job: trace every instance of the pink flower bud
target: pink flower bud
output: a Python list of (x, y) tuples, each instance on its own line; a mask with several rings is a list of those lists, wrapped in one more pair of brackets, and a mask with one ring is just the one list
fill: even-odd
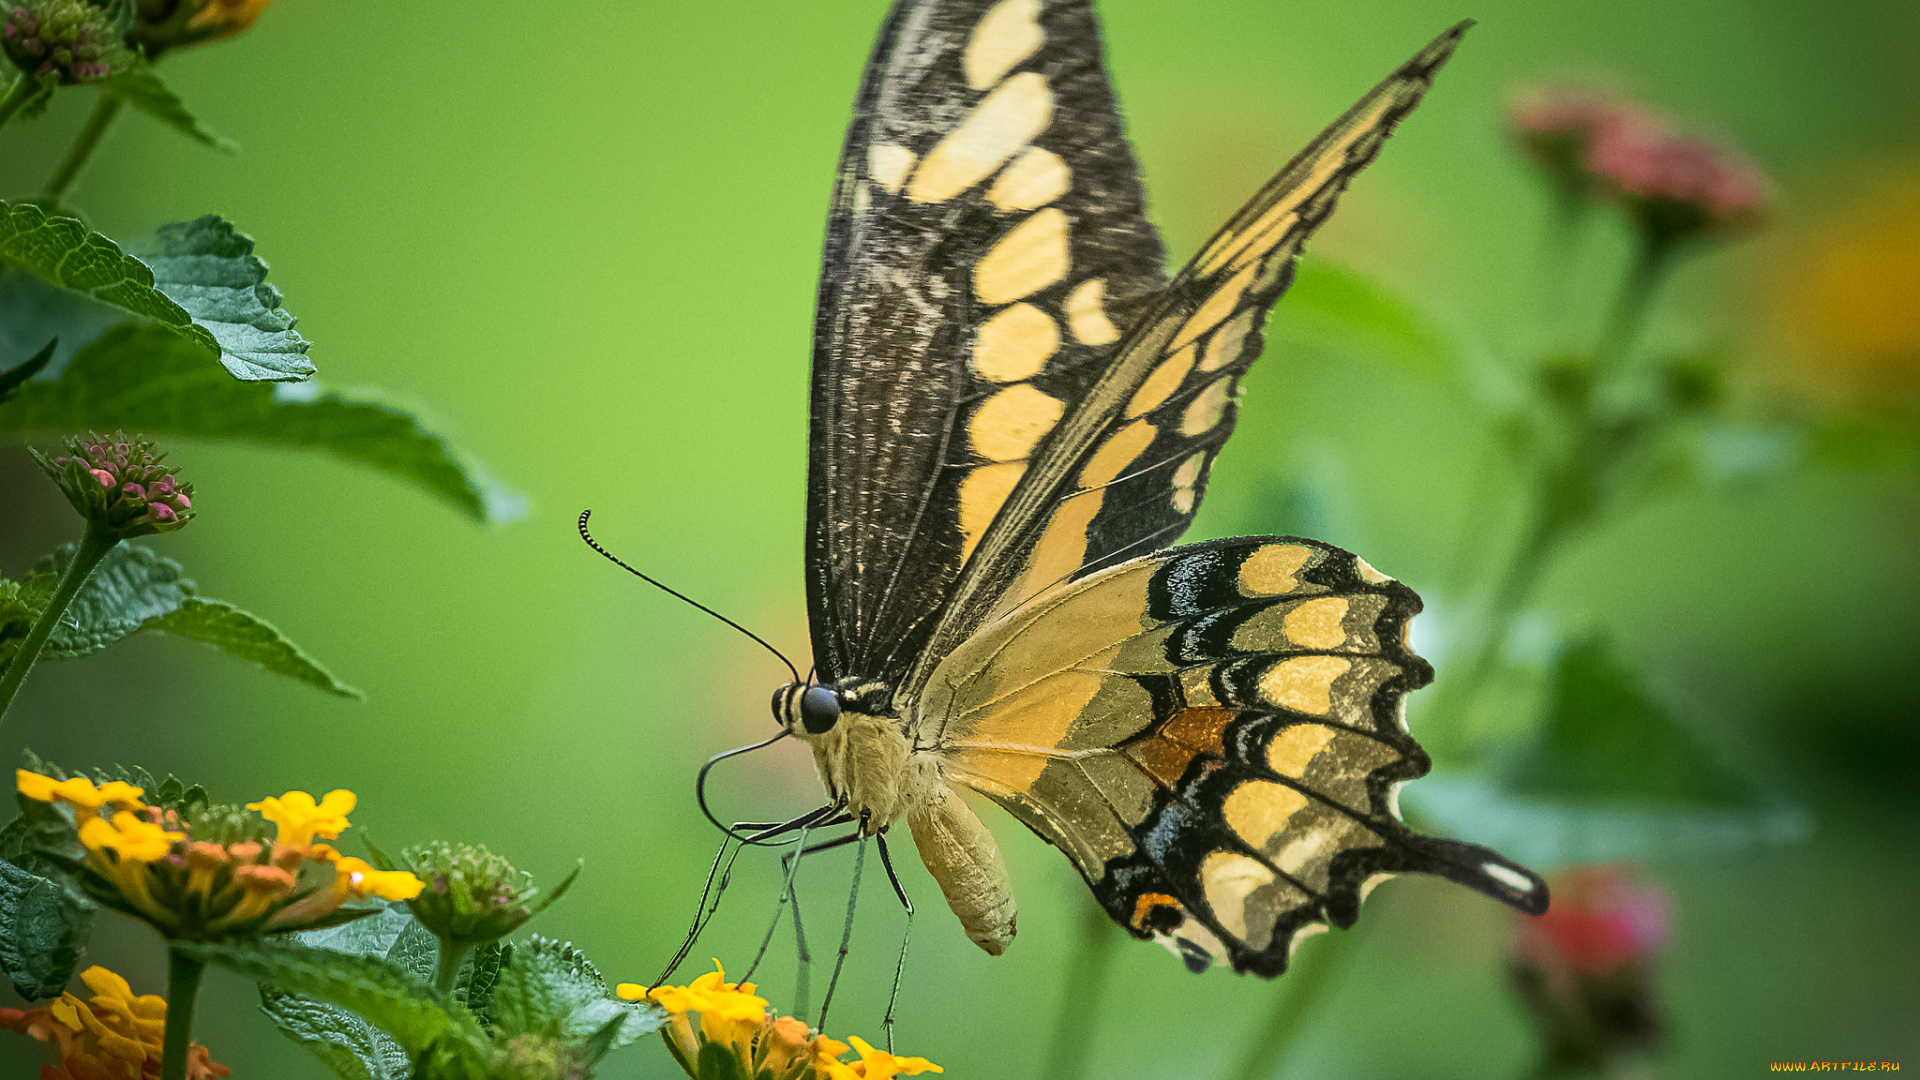
[(94, 469), (89, 472), (95, 477), (104, 488), (110, 488), (114, 486), (116, 481), (111, 472), (103, 469)]

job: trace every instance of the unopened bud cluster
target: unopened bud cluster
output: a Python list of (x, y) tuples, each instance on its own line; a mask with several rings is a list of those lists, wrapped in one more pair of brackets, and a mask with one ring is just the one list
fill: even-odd
[(0, 48), (18, 69), (39, 80), (53, 75), (63, 85), (99, 82), (125, 63), (129, 55), (121, 41), (122, 31), (108, 11), (83, 0), (33, 0), (6, 8), (4, 25), (0, 27)]
[(517, 870), (508, 860), (490, 852), (484, 845), (454, 844), (442, 841), (402, 851), (403, 863), (426, 885), (418, 896), (409, 901), (409, 908), (422, 925), (442, 939), (460, 945), (474, 945), (497, 940), (520, 928), (536, 911), (529, 903), (537, 893), (530, 876)]
[(175, 475), (177, 470), (161, 465), (164, 455), (155, 453), (153, 443), (118, 432), (109, 437), (97, 433), (68, 439), (67, 454), (49, 459), (35, 452), (36, 459), (81, 515), (116, 541), (179, 529), (192, 515), (191, 484), (178, 484)]

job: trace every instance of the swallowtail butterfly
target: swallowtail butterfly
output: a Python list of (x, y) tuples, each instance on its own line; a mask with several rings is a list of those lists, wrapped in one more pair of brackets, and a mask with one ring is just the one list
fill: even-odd
[(1400, 719), (1401, 697), (1432, 679), (1406, 640), (1419, 597), (1351, 553), (1315, 540), (1265, 535), (1170, 548), (1200, 506), (1211, 465), (1235, 422), (1238, 384), (1262, 348), (1261, 321), (1289, 283), (1300, 248), (1447, 60), (1465, 26), (1444, 33), (1360, 100), (1269, 181), (1170, 281), (1104, 68), (1090, 0), (897, 0), (886, 20), (859, 91), (834, 190), (814, 332), (805, 562), (815, 679), (776, 692), (776, 717), (811, 748), (831, 800), (868, 836), (905, 819), (922, 857), (972, 941), (998, 955), (1015, 935), (1015, 899), (993, 836), (960, 794), (980, 793), (1064, 852), (1115, 921), (1137, 937), (1161, 939), (1197, 971), (1217, 963), (1272, 977), (1303, 935), (1351, 922), (1374, 884), (1399, 872), (1435, 873), (1530, 913), (1546, 908), (1540, 877), (1485, 848), (1416, 834), (1399, 820), (1394, 791), (1430, 767)]

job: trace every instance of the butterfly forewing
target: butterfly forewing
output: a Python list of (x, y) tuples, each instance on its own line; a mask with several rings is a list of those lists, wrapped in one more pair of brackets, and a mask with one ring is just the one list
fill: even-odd
[(1164, 288), (1160, 242), (1144, 216), (1143, 196), (1103, 69), (1096, 26), (1088, 3), (1011, 0), (924, 0), (895, 5), (863, 80), (836, 187), (816, 321), (808, 527), (808, 589), (816, 661), (824, 681), (851, 675), (891, 684), (917, 657), (962, 568), (1053, 427), (1104, 371), (1122, 331)]
[(1417, 595), (1347, 552), (1312, 540), (1266, 537), (1210, 542), (1133, 560), (1049, 593), (989, 626), (940, 665), (925, 695), (922, 747), (940, 757), (944, 776), (986, 793), (1068, 855), (1114, 918), (1140, 937), (1161, 936), (1197, 966), (1220, 962), (1271, 976), (1284, 968), (1294, 936), (1315, 925), (1350, 925), (1371, 879), (1402, 872), (1437, 873), (1527, 910), (1544, 905), (1545, 887), (1530, 873), (1485, 849), (1415, 834), (1398, 820), (1393, 787), (1427, 772), (1429, 760), (1400, 724), (1400, 699), (1431, 680), (1431, 669), (1405, 645), (1407, 623), (1420, 607)]
[(1463, 25), (1441, 36), (1362, 99), (1274, 177), (1152, 302), (1115, 348), (1104, 371), (1054, 429), (966, 566), (908, 691), (909, 697), (943, 655), (990, 618), (1065, 580), (1172, 543), (1192, 520), (1200, 502), (1211, 463), (1233, 428), (1239, 380), (1261, 351), (1260, 322), (1288, 285), (1303, 243), (1329, 214), (1351, 177), (1370, 162), (1400, 119), (1416, 106), (1465, 30)]

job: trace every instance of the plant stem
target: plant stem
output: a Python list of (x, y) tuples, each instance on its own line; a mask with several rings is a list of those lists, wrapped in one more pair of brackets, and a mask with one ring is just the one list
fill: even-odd
[(460, 968), (472, 945), (464, 943), (459, 943), (447, 938), (441, 938), (435, 972), (434, 984), (436, 988), (450, 999), (452, 998)]
[(170, 948), (166, 1019), (160, 1080), (185, 1080), (197, 992), (205, 962)]
[(4, 126), (19, 111), (40, 92), (40, 83), (29, 75), (22, 73), (16, 77), (4, 97), (0, 97), (0, 127)]
[(1097, 904), (1087, 904), (1075, 954), (1060, 999), (1058, 1017), (1049, 1055), (1048, 1068), (1041, 1074), (1055, 1080), (1075, 1080), (1084, 1072), (1095, 1021), (1099, 1014), (1098, 1004), (1110, 964), (1115, 934), (1106, 911)]
[(123, 97), (109, 89), (103, 88), (96, 106), (57, 169), (46, 183), (40, 197), (44, 202), (58, 202), (72, 184), (125, 104)]
[(1596, 388), (1629, 354), (1639, 331), (1644, 324), (1651, 300), (1672, 261), (1675, 245), (1672, 240), (1649, 237), (1645, 240), (1616, 300), (1614, 309), (1594, 356), (1593, 367)]
[(1268, 1080), (1293, 1046), (1306, 1021), (1345, 966), (1347, 953), (1352, 947), (1350, 932), (1335, 932), (1317, 949), (1310, 949), (1307, 960), (1297, 963), (1279, 982), (1279, 999), (1262, 1027), (1254, 1033), (1236, 1066), (1224, 1074), (1231, 1080)]
[(32, 627), (4, 674), (0, 676), (0, 718), (4, 716), (15, 695), (68, 606), (99, 562), (118, 541), (99, 526), (90, 522), (54, 593)]

